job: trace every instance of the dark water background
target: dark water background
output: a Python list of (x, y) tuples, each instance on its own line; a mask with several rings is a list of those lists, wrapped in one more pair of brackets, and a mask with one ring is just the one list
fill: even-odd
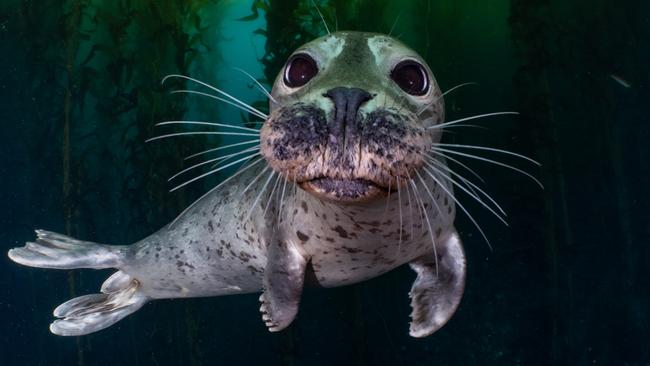
[[(257, 295), (153, 302), (107, 330), (80, 338), (63, 338), (48, 333), (52, 308), (75, 295), (95, 293), (110, 271), (60, 271), (24, 268), (2, 258), (0, 265), (0, 365), (643, 365), (650, 364), (650, 172), (649, 123), (650, 5), (647, 1), (566, 0), (319, 1), (330, 27), (388, 33), (400, 13), (393, 33), (426, 57), (443, 90), (471, 80), (481, 85), (457, 91), (446, 98), (448, 120), (486, 112), (518, 110), (522, 116), (478, 121), (490, 130), (468, 129), (447, 136), (447, 141), (493, 146), (527, 154), (543, 163), (541, 170), (512, 159), (505, 160), (537, 175), (547, 187), (542, 191), (520, 174), (470, 161), (485, 179), (487, 187), (509, 213), (509, 228), (465, 199), (495, 247), (491, 252), (466, 217), (456, 219), (468, 256), (468, 284), (459, 311), (444, 329), (423, 340), (408, 338), (408, 292), (414, 275), (405, 267), (366, 283), (338, 289), (306, 290), (298, 318), (287, 332), (268, 334), (259, 317)], [(245, 118), (236, 110), (204, 98), (167, 93), (183, 83), (160, 84), (161, 78), (170, 73), (188, 74), (221, 87), (251, 103), (264, 100), (232, 66), (242, 67), (260, 79), (273, 79), (289, 51), (324, 31), (311, 2), (291, 0), (221, 1), (94, 0), (3, 0), (0, 4), (0, 246), (2, 252), (33, 239), (35, 227), (64, 232), (84, 239), (117, 244), (134, 242), (165, 224), (222, 176), (170, 195), (166, 178), (181, 168), (183, 155), (228, 141), (201, 137), (146, 144), (144, 140), (163, 131), (154, 127), (156, 122), (181, 118), (231, 122)], [(625, 79), (629, 88), (616, 81), (612, 75)]]

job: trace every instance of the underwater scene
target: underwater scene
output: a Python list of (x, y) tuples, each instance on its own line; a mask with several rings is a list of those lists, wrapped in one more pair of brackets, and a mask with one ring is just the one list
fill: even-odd
[(370, 365), (650, 365), (650, 122), (646, 109), (650, 100), (650, 2), (625, 0), (64, 0), (3, 0), (0, 4), (0, 204), (0, 302), (0, 365)]

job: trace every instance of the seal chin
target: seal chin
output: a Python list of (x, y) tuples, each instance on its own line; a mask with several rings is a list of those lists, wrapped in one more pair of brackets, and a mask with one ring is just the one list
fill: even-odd
[(305, 190), (318, 197), (332, 201), (348, 203), (369, 201), (375, 198), (385, 195), (385, 189), (370, 181), (365, 179), (340, 179), (328, 177), (322, 177), (300, 183), (300, 186)]

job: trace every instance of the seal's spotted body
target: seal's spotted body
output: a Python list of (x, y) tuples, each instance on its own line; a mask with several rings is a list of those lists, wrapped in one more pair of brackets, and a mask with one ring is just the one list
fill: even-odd
[(120, 270), (104, 283), (101, 294), (82, 296), (59, 306), (53, 314), (59, 318), (50, 328), (56, 335), (80, 335), (104, 329), (139, 308), (150, 299), (225, 295), (263, 291), (261, 315), (271, 331), (282, 330), (295, 318), (304, 283), (330, 288), (367, 280), (407, 263), (418, 273), (411, 292), (413, 312), (410, 334), (417, 337), (429, 335), (445, 324), (457, 308), (463, 291), (465, 274), (464, 252), (453, 225), (455, 210), (451, 183), (443, 177), (435, 178), (423, 165), (447, 169), (443, 158), (427, 156), (432, 144), (440, 140), (440, 130), (428, 128), (443, 121), (442, 95), (428, 67), (416, 53), (386, 35), (340, 31), (307, 44), (295, 52), (273, 85), (271, 111), (260, 132), (260, 157), (244, 171), (208, 194), (164, 229), (131, 246), (111, 246), (79, 241), (50, 232), (38, 231), (38, 241), (8, 252), (12, 260), (26, 265), (48, 268), (116, 268)]

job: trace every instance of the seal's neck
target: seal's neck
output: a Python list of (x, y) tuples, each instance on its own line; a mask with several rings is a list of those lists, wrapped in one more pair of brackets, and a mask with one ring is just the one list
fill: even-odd
[[(315, 227), (321, 227), (325, 233), (328, 228), (342, 227), (346, 229), (353, 228), (360, 230), (373, 232), (375, 228), (382, 228), (381, 233), (377, 230), (376, 235), (389, 235), (398, 241), (400, 233), (400, 225), (403, 233), (412, 233), (412, 227), (423, 228), (423, 206), (430, 212), (434, 205), (430, 197), (423, 191), (415, 195), (412, 189), (408, 189), (404, 186), (399, 190), (393, 190), (382, 198), (367, 202), (351, 203), (342, 203), (325, 200), (315, 196), (301, 189), (297, 190), (287, 203), (287, 218), (291, 219), (287, 228), (292, 231), (304, 226)], [(388, 226), (394, 227), (389, 231), (383, 230)], [(384, 236), (385, 240), (390, 237)]]

